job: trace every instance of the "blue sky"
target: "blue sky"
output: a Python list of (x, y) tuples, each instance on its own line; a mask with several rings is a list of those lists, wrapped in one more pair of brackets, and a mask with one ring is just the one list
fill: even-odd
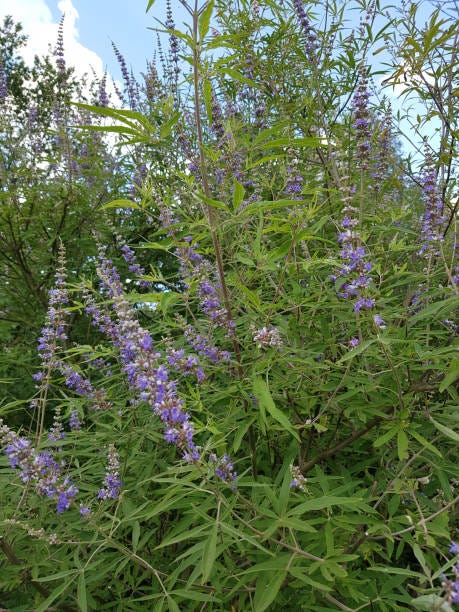
[[(120, 70), (111, 46), (111, 41), (115, 42), (130, 68), (138, 75), (145, 70), (147, 60), (153, 58), (156, 46), (156, 34), (147, 28), (160, 27), (155, 18), (164, 21), (166, 16), (166, 0), (156, 0), (151, 10), (146, 14), (147, 0), (0, 0), (0, 20), (7, 14), (12, 14), (13, 18), (23, 24), (25, 33), (29, 36), (29, 43), (24, 52), (25, 60), (31, 63), (35, 54), (42, 55), (55, 46), (58, 26), (61, 15), (65, 13), (64, 39), (65, 57), (68, 65), (75, 65), (78, 74), (88, 73), (92, 70), (100, 77), (106, 69), (120, 85), (121, 77)], [(189, 23), (189, 17), (179, 0), (171, 0), (175, 20), (179, 28), (183, 28), (183, 22)], [(388, 88), (383, 92), (391, 98), (394, 110), (402, 109), (407, 103)], [(434, 7), (432, 0), (426, 0), (421, 6), (421, 16), (424, 21)], [(347, 16), (354, 21), (353, 25), (358, 27), (359, 13), (355, 12)], [(405, 122), (401, 124), (407, 132), (411, 131), (410, 125)], [(375, 61), (381, 61), (382, 56), (378, 55)], [(401, 0), (395, 0), (394, 5), (398, 5)]]
[[(111, 40), (115, 43), (124, 56), (128, 65), (137, 74), (144, 71), (147, 60), (152, 58), (156, 45), (156, 35), (148, 27), (160, 27), (155, 18), (165, 21), (165, 0), (157, 0), (147, 15), (146, 10), (147, 0), (0, 0), (0, 19), (10, 13), (16, 21), (23, 23), (25, 33), (29, 35), (29, 46), (26, 52), (26, 59), (31, 62), (34, 54), (46, 53), (50, 44), (53, 48), (56, 40), (58, 23), (63, 12), (66, 14), (65, 20), (64, 41), (67, 63), (72, 63), (83, 72), (87, 71), (89, 65), (99, 73), (107, 68), (114, 78), (120, 79), (119, 69), (111, 47)], [(186, 13), (178, 0), (172, 0), (174, 16), (178, 24), (186, 20)]]

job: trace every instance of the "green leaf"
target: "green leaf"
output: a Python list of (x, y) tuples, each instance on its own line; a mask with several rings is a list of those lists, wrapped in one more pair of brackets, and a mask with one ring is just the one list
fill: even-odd
[(425, 580), (424, 574), (407, 569), (398, 567), (388, 566), (369, 566), (367, 570), (388, 574), (394, 574), (406, 576), (411, 577), (415, 577), (419, 579)]
[(277, 571), (267, 572), (259, 576), (257, 580), (254, 601), (254, 609), (258, 612), (262, 612), (268, 608), (275, 599), (286, 576), (286, 570), (282, 571)]
[(362, 353), (371, 345), (375, 342), (375, 339), (372, 339), (364, 341), (355, 348), (347, 352), (337, 363), (342, 363), (347, 361)]
[(211, 18), (214, 6), (214, 0), (209, 0), (209, 1), (205, 9), (199, 18), (198, 28), (199, 30), (199, 39), (201, 44), (208, 32)]
[(207, 582), (213, 570), (216, 557), (217, 538), (218, 532), (218, 525), (217, 520), (213, 526), (209, 536), (205, 543), (203, 550), (202, 559), (202, 582), (203, 584)]
[(170, 135), (171, 132), (173, 127), (177, 122), (180, 118), (181, 114), (177, 112), (172, 115), (172, 116), (168, 121), (161, 125), (160, 130), (160, 137), (164, 139), (165, 138)]
[(252, 418), (253, 419), (247, 419), (240, 424), (234, 437), (233, 450), (236, 454), (241, 445), (243, 438), (254, 421), (256, 419)]
[(233, 196), (232, 200), (233, 208), (234, 211), (237, 211), (241, 204), (242, 203), (245, 192), (245, 190), (243, 186), (236, 180), (234, 180)]
[(253, 393), (260, 403), (275, 420), (280, 424), (294, 437), (299, 441), (299, 437), (297, 432), (292, 426), (287, 416), (282, 411), (277, 408), (275, 404), (268, 386), (266, 382), (263, 378), (257, 376), (253, 382)]
[(130, 208), (139, 210), (143, 210), (142, 209), (137, 203), (130, 200), (124, 199), (118, 199), (105, 204), (101, 206), (102, 209), (119, 208)]
[(169, 612), (180, 612), (180, 608), (173, 598), (169, 595), (167, 595), (168, 608)]
[(317, 529), (315, 528), (303, 519), (297, 519), (290, 516), (286, 518), (277, 520), (277, 524), (281, 527), (283, 527), (288, 529), (292, 529), (303, 532), (308, 533), (316, 533)]
[(294, 139), (286, 138), (280, 138), (263, 143), (257, 146), (261, 149), (283, 147), (287, 147), (291, 148), (298, 147), (312, 147), (325, 146), (326, 142), (323, 138), (313, 137), (305, 137), (303, 138), (298, 138)]
[(132, 549), (135, 554), (137, 551), (138, 544), (140, 535), (140, 525), (139, 521), (135, 521), (133, 525), (132, 534)]
[(430, 580), (431, 576), (431, 572), (427, 562), (426, 561), (425, 557), (420, 547), (417, 543), (413, 542), (411, 545), (413, 552), (420, 564), (425, 573), (425, 574)]
[(448, 369), (448, 371), (444, 378), (439, 387), (439, 391), (442, 392), (446, 390), (459, 376), (459, 359), (453, 359)]
[(148, 12), (155, 2), (157, 0), (148, 0), (147, 8), (146, 9), (146, 13)]
[(254, 81), (246, 77), (239, 72), (231, 68), (225, 66), (218, 71), (230, 76), (237, 81), (245, 84), (257, 89), (260, 89), (260, 86)]
[(420, 612), (431, 612), (434, 610), (438, 610), (438, 612), (454, 612), (452, 607), (448, 605), (445, 601), (444, 597), (434, 594), (430, 594), (428, 595), (424, 595), (411, 600), (411, 604), (414, 608), (416, 610)]
[(74, 576), (79, 573), (79, 570), (71, 569), (73, 570), (68, 570), (64, 571), (48, 576), (36, 578), (35, 577), (34, 582), (40, 582), (38, 583), (48, 582), (61, 579), (62, 578), (68, 576)]
[(204, 194), (200, 193), (195, 195), (195, 196), (198, 201), (200, 200), (204, 201), (208, 205), (218, 209), (223, 210), (228, 212), (229, 210), (228, 206), (224, 203), (205, 196)]
[(181, 598), (188, 599), (193, 601), (208, 602), (219, 602), (219, 600), (214, 593), (211, 594), (207, 593), (203, 593), (195, 591), (184, 589), (177, 589), (169, 593), (170, 595), (174, 595)]
[[(72, 580), (65, 582), (54, 589), (51, 594), (47, 597), (45, 601), (35, 608), (34, 607), (35, 612), (47, 612), (51, 604), (70, 587), (74, 585), (73, 578)], [(73, 573), (78, 573), (77, 571)]]
[(414, 429), (410, 429), (409, 431), (410, 435), (414, 438), (423, 446), (440, 457), (442, 457), (443, 456), (441, 452), (434, 446), (430, 443), (420, 434), (415, 430)]
[(190, 530), (186, 529), (180, 533), (176, 535), (170, 537), (162, 541), (155, 549), (156, 550), (181, 542), (185, 540), (190, 540), (197, 537), (197, 536), (201, 536), (203, 531), (207, 529), (207, 525), (201, 525)]
[(397, 436), (397, 447), (399, 459), (402, 461), (408, 459), (409, 455), (408, 451), (409, 445), (408, 437), (403, 429), (399, 429)]
[(180, 301), (183, 297), (182, 295), (175, 292), (170, 291), (166, 291), (157, 295), (160, 296), (160, 306), (163, 314), (166, 314), (171, 305), (173, 305)]
[[(360, 498), (355, 498), (336, 496), (324, 496), (319, 498), (311, 499), (296, 506), (289, 511), (289, 515), (294, 515), (292, 516), (303, 514), (310, 511), (320, 510), (334, 506), (353, 506), (359, 510), (364, 509), (371, 512), (371, 508)], [(361, 521), (364, 521), (363, 517)]]
[(376, 439), (373, 444), (373, 445), (376, 449), (385, 444), (398, 434), (398, 427), (396, 426), (391, 428), (387, 431), (381, 436)]
[(458, 434), (454, 431), (446, 426), (441, 424), (435, 420), (430, 416), (429, 415), (429, 419), (437, 429), (447, 437), (457, 442), (459, 442), (459, 434)]
[(88, 609), (87, 602), (86, 584), (84, 571), (81, 571), (79, 576), (77, 588), (77, 599), (80, 610), (80, 612), (87, 612)]
[(203, 79), (202, 82), (203, 97), (207, 115), (208, 120), (211, 124), (212, 120), (212, 85), (209, 79)]

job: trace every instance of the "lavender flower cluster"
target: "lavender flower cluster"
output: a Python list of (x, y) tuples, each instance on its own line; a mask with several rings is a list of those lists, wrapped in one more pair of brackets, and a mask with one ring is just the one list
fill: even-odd
[[(68, 291), (66, 286), (65, 253), (62, 244), (59, 249), (58, 264), (54, 286), (49, 292), (48, 307), (46, 321), (40, 335), (37, 350), (41, 360), (41, 370), (32, 376), (38, 382), (42, 395), (48, 388), (52, 371), (57, 370), (64, 376), (64, 381), (68, 388), (74, 390), (80, 395), (93, 400), (93, 407), (97, 409), (109, 408), (110, 404), (103, 390), (95, 390), (90, 381), (72, 367), (64, 362), (59, 358), (58, 353), (63, 349), (67, 336), (66, 330), (67, 322), (67, 314), (65, 308), (69, 301)], [(56, 441), (65, 437), (59, 412), (56, 412), (53, 426), (49, 433), (49, 441)], [(76, 414), (71, 418), (70, 427), (74, 430), (78, 429)], [(32, 407), (37, 404), (39, 400), (33, 400)]]
[(210, 460), (214, 465), (215, 474), (222, 480), (225, 482), (232, 484), (232, 488), (236, 489), (235, 482), (237, 475), (234, 470), (234, 466), (229, 456), (225, 454), (220, 460), (215, 454), (210, 454)]
[[(112, 46), (117, 60), (120, 66), (121, 71), (124, 84), (124, 90), (127, 94), (128, 98), (129, 106), (131, 110), (137, 110), (138, 104), (139, 93), (137, 89), (138, 85), (132, 73), (129, 73), (126, 62), (123, 56), (116, 45), (112, 41)], [(118, 92), (120, 99), (123, 103), (125, 102), (124, 98), (120, 92)]]
[(422, 175), (421, 181), (425, 204), (425, 208), (421, 222), (421, 232), (420, 239), (422, 244), (418, 254), (427, 259), (440, 254), (439, 245), (443, 241), (442, 226), (444, 222), (443, 205), (439, 190), (437, 184), (437, 174), (433, 166), (431, 156), (427, 153), (426, 160), (426, 166)]
[(455, 542), (452, 542), (449, 551), (451, 553), (457, 555), (456, 562), (453, 567), (454, 576), (453, 580), (446, 578), (446, 576), (443, 576), (442, 588), (445, 594), (446, 602), (450, 607), (453, 604), (459, 603), (459, 544)]
[(58, 35), (56, 45), (54, 52), (56, 59), (56, 64), (60, 75), (65, 75), (66, 68), (66, 64), (64, 54), (64, 44), (63, 31), (65, 15), (63, 14), (60, 20), (58, 28)]
[[(137, 261), (136, 256), (134, 252), (128, 245), (124, 243), (121, 247), (121, 253), (124, 259), (129, 266), (129, 271), (137, 277), (141, 277), (145, 275), (145, 270), (140, 265)], [(149, 285), (148, 281), (141, 279), (138, 282), (140, 287), (148, 287)]]
[(98, 499), (118, 499), (122, 482), (119, 473), (119, 457), (115, 447), (112, 443), (108, 450), (108, 460), (105, 478), (103, 483), (104, 487), (99, 490), (98, 495)]
[[(114, 344), (119, 350), (123, 370), (127, 376), (129, 386), (139, 400), (148, 402), (154, 412), (164, 423), (164, 438), (167, 442), (172, 443), (182, 450), (184, 458), (188, 461), (199, 460), (199, 454), (193, 440), (194, 430), (189, 414), (184, 411), (183, 401), (177, 395), (175, 382), (170, 380), (168, 369), (160, 361), (161, 355), (154, 350), (151, 335), (139, 325), (128, 302), (123, 294), (119, 276), (110, 260), (106, 258), (105, 249), (101, 248), (99, 254), (98, 275), (105, 291), (113, 300), (112, 306), (115, 314), (116, 320), (110, 330), (113, 335)], [(97, 313), (92, 309), (93, 316)]]
[(213, 344), (211, 342), (209, 338), (206, 338), (197, 332), (193, 326), (188, 324), (184, 328), (184, 335), (187, 341), (199, 355), (204, 357), (211, 363), (217, 363), (221, 361), (229, 361), (231, 358), (229, 351), (221, 350)]
[(4, 64), (1, 57), (0, 58), (0, 105), (2, 105), (6, 99), (8, 92), (6, 72)]
[(304, 492), (306, 491), (306, 484), (307, 480), (305, 476), (301, 472), (299, 467), (292, 464), (290, 466), (290, 470), (292, 478), (290, 485), (291, 488), (296, 488)]
[(197, 243), (193, 243), (191, 237), (185, 237), (186, 246), (181, 246), (178, 250), (178, 256), (180, 260), (180, 271), (187, 285), (190, 280), (197, 281), (197, 292), (200, 302), (200, 306), (203, 312), (209, 319), (214, 326), (223, 328), (227, 330), (228, 335), (230, 335), (235, 325), (233, 320), (229, 318), (228, 311), (222, 305), (218, 293), (220, 287), (210, 262), (201, 254), (196, 251), (198, 247)]
[(371, 309), (374, 305), (374, 300), (364, 295), (364, 291), (370, 286), (371, 279), (369, 275), (372, 268), (372, 263), (367, 258), (366, 248), (362, 247), (360, 233), (358, 229), (359, 221), (358, 217), (359, 209), (355, 207), (348, 201), (343, 209), (345, 215), (341, 222), (341, 231), (338, 235), (338, 240), (342, 245), (340, 256), (344, 263), (337, 274), (330, 277), (333, 282), (336, 282), (338, 278), (344, 278), (345, 280), (339, 288), (338, 296), (347, 299), (354, 299), (354, 312), (358, 312), (362, 309)]
[(312, 27), (310, 22), (307, 17), (303, 2), (303, 0), (293, 0), (294, 8), (299, 22), (306, 40), (306, 51), (309, 58), (312, 62), (316, 59), (315, 55), (319, 45), (317, 36)]
[(368, 91), (368, 82), (364, 66), (362, 65), (360, 69), (360, 76), (357, 90), (352, 100), (352, 108), (354, 116), (354, 121), (353, 126), (356, 132), (357, 154), (357, 158), (361, 169), (364, 170), (368, 168), (368, 164), (371, 145), (370, 141), (371, 133), (371, 117), (368, 107), (368, 103), (370, 95)]
[(286, 184), (284, 191), (287, 196), (295, 200), (302, 200), (303, 178), (299, 172), (297, 166), (298, 162), (295, 158), (286, 168), (286, 173), (287, 177)]
[(180, 72), (179, 61), (179, 39), (173, 32), (176, 28), (173, 18), (172, 11), (171, 0), (167, 0), (166, 5), (166, 21), (165, 23), (166, 27), (170, 32), (169, 37), (170, 59), (172, 65), (172, 69), (169, 74), (169, 78), (172, 80), (176, 80)]
[(180, 371), (187, 375), (193, 374), (196, 378), (198, 382), (203, 382), (205, 379), (205, 374), (203, 368), (200, 364), (199, 357), (196, 355), (187, 355), (184, 349), (174, 349), (170, 343), (167, 344), (167, 357), (169, 365), (176, 371)]
[(270, 347), (276, 347), (278, 348), (283, 346), (283, 342), (279, 330), (271, 325), (269, 326), (265, 326), (258, 330), (254, 330), (253, 335), (253, 340), (257, 345), (258, 348), (262, 349)]
[[(155, 350), (151, 334), (140, 326), (129, 303), (123, 294), (120, 279), (111, 261), (106, 256), (105, 249), (100, 247), (97, 272), (105, 293), (112, 299), (112, 308), (116, 319), (108, 329), (114, 344), (119, 350), (122, 368), (126, 375), (130, 388), (135, 394), (137, 401), (146, 401), (164, 424), (164, 438), (167, 442), (176, 445), (182, 452), (183, 457), (188, 463), (200, 460), (199, 450), (194, 441), (195, 429), (189, 414), (185, 410), (184, 402), (178, 395), (176, 382), (170, 379), (169, 370), (161, 354)], [(222, 459), (226, 481), (232, 481), (233, 469), (229, 462)], [(171, 352), (168, 357), (176, 364), (185, 356)], [(189, 365), (196, 368), (197, 375), (201, 376), (196, 361), (192, 360)], [(91, 313), (98, 320), (99, 314), (92, 304)], [(107, 321), (103, 319), (103, 327), (107, 328)]]
[(0, 418), (0, 444), (5, 447), (5, 452), (12, 468), (20, 470), (20, 478), (23, 483), (33, 485), (35, 491), (38, 495), (57, 500), (56, 510), (60, 514), (67, 510), (78, 492), (77, 486), (73, 485), (71, 479), (62, 473), (62, 468), (66, 465), (62, 460), (59, 464), (49, 451), (36, 452), (30, 440), (20, 436), (5, 425)]

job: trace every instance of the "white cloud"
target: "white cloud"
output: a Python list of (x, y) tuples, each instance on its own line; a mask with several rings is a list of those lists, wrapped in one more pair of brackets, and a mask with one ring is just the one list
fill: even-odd
[[(49, 7), (50, 1), (39, 0), (0, 0), (0, 18), (3, 22), (4, 16), (11, 15), (16, 22), (20, 22), (23, 26), (23, 31), (28, 37), (27, 45), (22, 49), (21, 54), (27, 63), (32, 64), (35, 55), (45, 55), (54, 49), (58, 34), (58, 22), (53, 21), (52, 13)], [(95, 52), (84, 46), (78, 41), (79, 35), (77, 24), (79, 15), (71, 0), (60, 0), (57, 4), (60, 14), (65, 13), (64, 26), (64, 55), (67, 66), (73, 66), (78, 76), (85, 74), (91, 75), (93, 71), (100, 77), (103, 73), (104, 65), (102, 60)]]

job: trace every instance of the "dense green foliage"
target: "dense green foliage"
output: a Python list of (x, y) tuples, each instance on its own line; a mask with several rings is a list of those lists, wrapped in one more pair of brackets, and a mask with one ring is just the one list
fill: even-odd
[[(176, 31), (169, 10), (164, 24), (169, 47), (160, 69), (150, 64), (141, 85), (125, 71), (123, 102), (107, 106), (98, 81), (87, 91), (60, 62), (37, 58), (32, 87), (9, 34), (15, 24), (7, 23), (0, 38), (7, 89), (1, 112), (1, 327), (5, 345), (1, 366), (5, 384), (0, 411), (0, 508), (0, 604), (10, 610), (362, 610), (450, 610), (458, 600), (457, 538), (458, 381), (457, 112), (457, 9), (453, 4), (429, 11), (413, 2), (391, 10), (374, 3), (247, 2), (224, 3), (217, 0), (188, 8), (190, 28)], [(392, 112), (383, 87), (403, 89), (407, 112)], [(360, 25), (350, 32), (348, 15), (361, 15)]]

